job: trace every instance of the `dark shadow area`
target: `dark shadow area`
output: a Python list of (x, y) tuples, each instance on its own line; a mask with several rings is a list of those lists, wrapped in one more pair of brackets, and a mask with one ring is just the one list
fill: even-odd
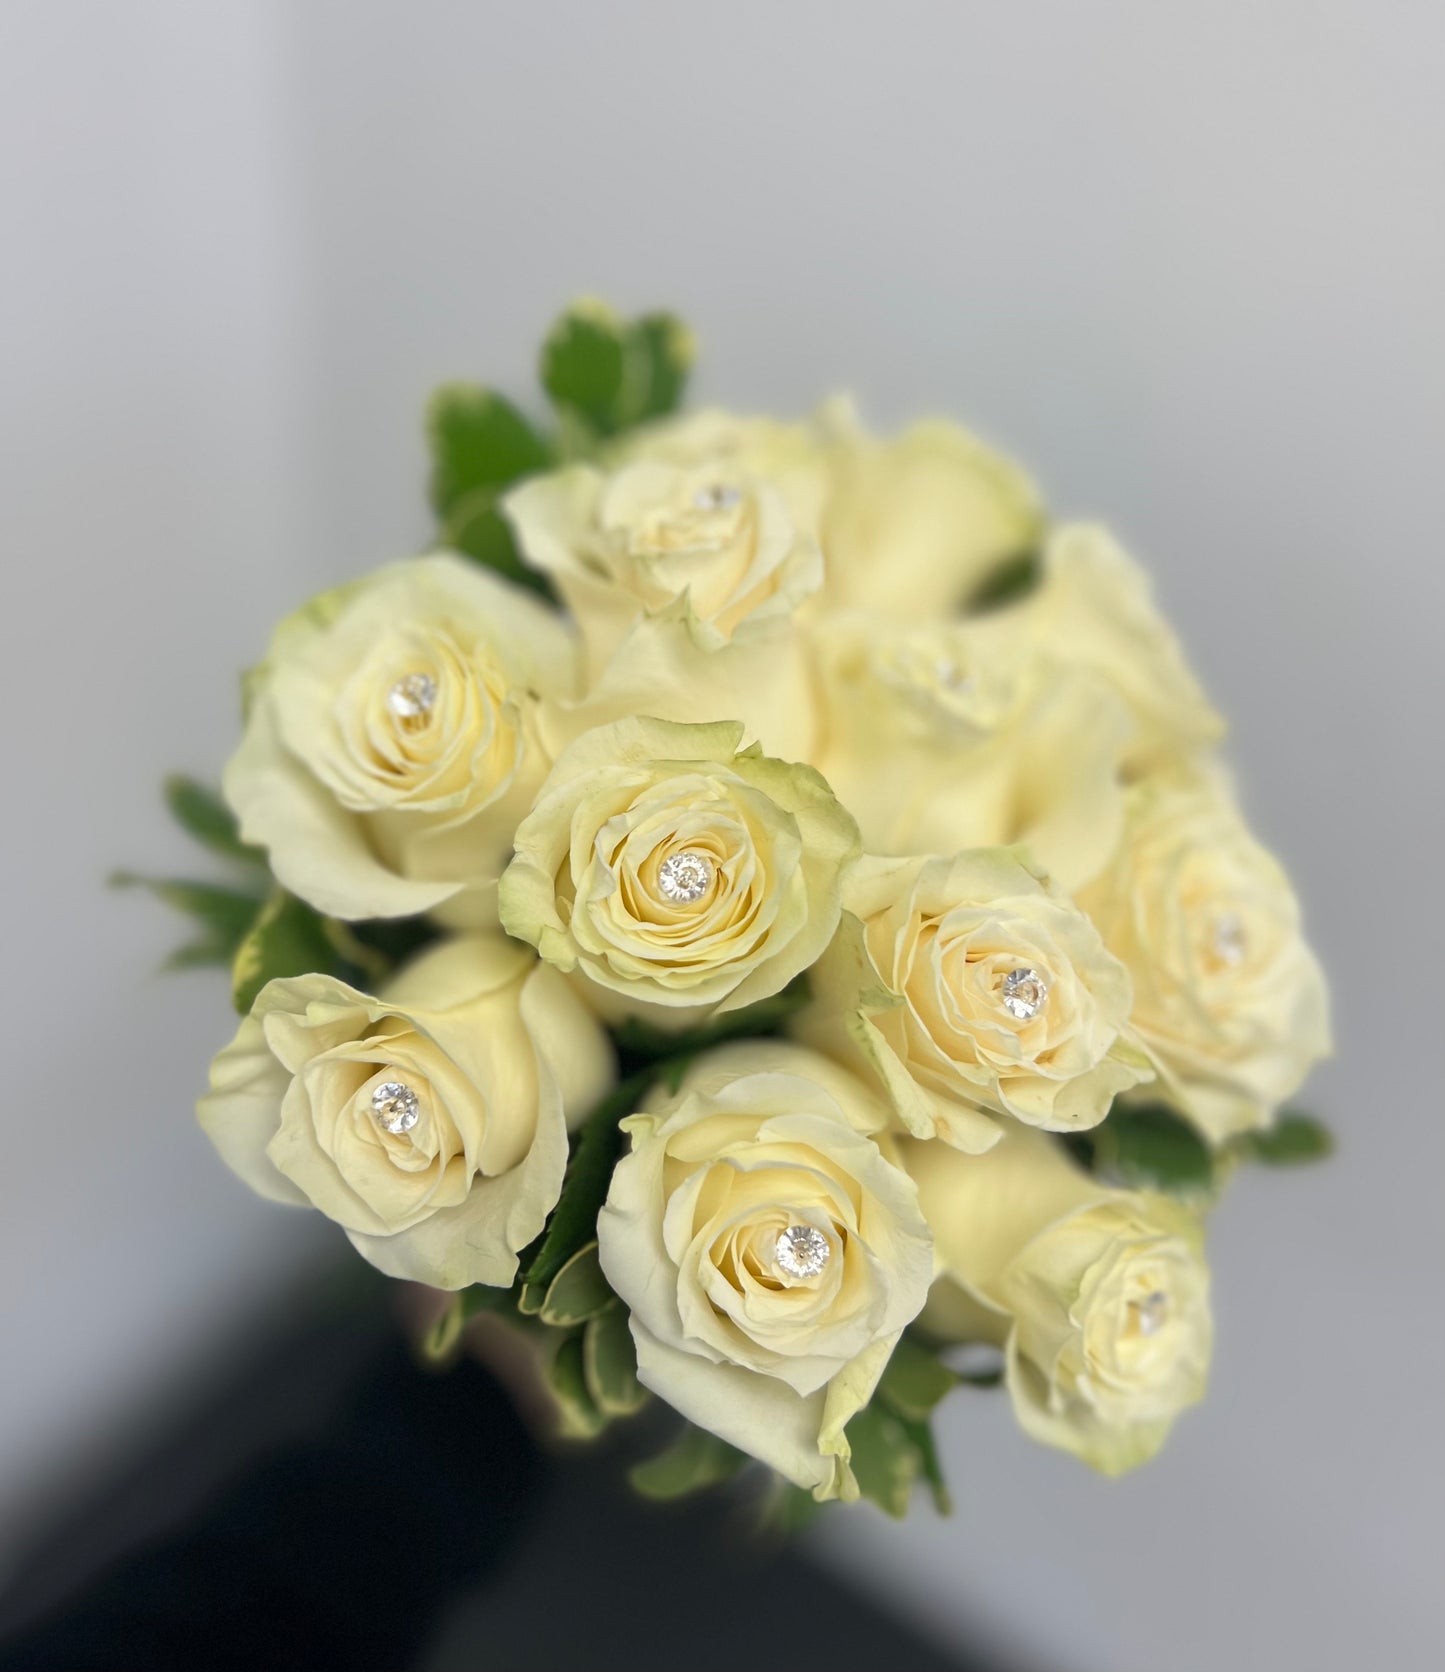
[(668, 1507), (637, 1500), (625, 1485), (626, 1450), (637, 1442), (553, 1451), (538, 1448), (497, 1382), (475, 1362), (435, 1375), (418, 1369), (374, 1285), (358, 1295), (327, 1288), (296, 1300), (283, 1327), (250, 1347), (125, 1458), (50, 1500), (0, 1602), (0, 1668), (10, 1672), (200, 1672), (210, 1669), (462, 1672), (995, 1672), (991, 1665), (930, 1642), (813, 1564), (801, 1544), (753, 1538), (744, 1506), (716, 1493)]

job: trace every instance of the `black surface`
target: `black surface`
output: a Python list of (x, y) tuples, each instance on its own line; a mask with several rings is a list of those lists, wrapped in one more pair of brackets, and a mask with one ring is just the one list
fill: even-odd
[(497, 1384), (475, 1363), (436, 1376), (419, 1371), (374, 1299), (341, 1311), (301, 1307), (287, 1335), (250, 1355), (152, 1441), (49, 1516), (0, 1605), (0, 1667), (11, 1672), (199, 1672), (209, 1669), (428, 1669), (432, 1672), (896, 1672), (983, 1672), (916, 1634), (812, 1564), (798, 1545), (754, 1540), (737, 1505), (717, 1493), (669, 1507), (640, 1502), (625, 1487), (617, 1448), (539, 1452)]

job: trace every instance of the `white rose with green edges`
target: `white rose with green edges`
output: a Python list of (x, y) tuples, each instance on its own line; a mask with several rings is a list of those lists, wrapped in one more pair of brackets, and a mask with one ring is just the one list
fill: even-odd
[(696, 1059), (676, 1093), (654, 1091), (642, 1112), (624, 1121), (632, 1149), (617, 1166), (598, 1225), (600, 1259), (609, 1282), (630, 1310), (640, 1381), (691, 1421), (763, 1461), (818, 1498), (857, 1498), (844, 1426), (867, 1402), (903, 1329), (924, 1303), (932, 1272), (932, 1247), (913, 1184), (870, 1138), (887, 1116), (864, 1085), (826, 1059), (795, 1045), (755, 1039), (723, 1047)]
[(561, 620), (534, 597), (459, 557), (436, 555), (402, 562), (314, 601), (281, 625), (256, 679), (244, 740), (224, 771), (223, 786), (246, 841), (265, 847), (278, 880), (322, 912), (348, 919), (432, 913), (459, 927), (494, 926), (496, 881), (510, 853), (513, 834), (549, 764), (536, 724), (539, 695), (573, 695), (578, 677), (576, 645)]
[(672, 1028), (772, 996), (815, 961), (838, 926), (844, 878), (859, 853), (856, 826), (815, 771), (741, 748), (741, 724), (686, 725), (639, 717), (588, 732), (561, 754), (516, 837), (516, 852), (499, 889), (502, 920), (509, 933), (535, 946), (546, 961), (580, 977), (589, 1002), (610, 1018), (632, 1015)]
[(937, 1144), (903, 1141), (902, 1162), (918, 1184), (921, 1204), (934, 1234), (939, 1278), (922, 1318), (923, 1327), (944, 1338), (996, 1342), (1005, 1352), (1006, 1380), (1016, 1417), (1032, 1438), (1074, 1453), (1105, 1474), (1120, 1474), (1151, 1458), (1162, 1446), (1178, 1414), (1204, 1397), (1214, 1334), (1199, 1218), (1171, 1198), (1102, 1187), (1070, 1162), (1055, 1142), (1018, 1127), (986, 1155), (970, 1156)]
[(1080, 1131), (1103, 1121), (1116, 1094), (1154, 1077), (1148, 1060), (1130, 1038), (1131, 983), (1124, 967), (1107, 951), (1090, 921), (1018, 850), (970, 850), (950, 858), (864, 859), (852, 870), (845, 888), (843, 926), (811, 976), (813, 1001), (792, 1031), (874, 1078), (886, 1093), (902, 1130), (978, 1152), (998, 1141), (999, 1114), (1054, 1131)]
[(211, 1069), (210, 1090), (198, 1105), (199, 1120), (227, 1164), (260, 1195), (284, 1203), (313, 1206), (343, 1227), (359, 1253), (386, 1274), (453, 1290), (477, 1283), (508, 1286), (516, 1274), (519, 1252), (539, 1234), (560, 1193), (568, 1152), (568, 1130), (585, 1117), (611, 1084), (614, 1058), (606, 1036), (563, 979), (525, 948), (494, 934), (459, 937), (423, 954), (374, 998), (320, 973), (270, 981)]

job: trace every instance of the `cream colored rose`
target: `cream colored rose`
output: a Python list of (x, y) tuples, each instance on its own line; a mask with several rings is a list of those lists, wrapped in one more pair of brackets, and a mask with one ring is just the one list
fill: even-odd
[(899, 1335), (925, 1301), (932, 1269), (931, 1244), (912, 1183), (866, 1134), (887, 1117), (862, 1084), (827, 1060), (796, 1046), (756, 1039), (725, 1047), (697, 1059), (676, 1094), (653, 1093), (645, 1112), (626, 1121), (632, 1152), (618, 1164), (598, 1225), (600, 1257), (608, 1281), (630, 1309), (640, 1380), (687, 1418), (765, 1462), (819, 1498), (857, 1498), (844, 1426), (869, 1398)]
[(1135, 985), (1134, 1025), (1158, 1068), (1167, 1095), (1214, 1143), (1265, 1124), (1330, 1048), (1327, 993), (1321, 969), (1301, 933), (1298, 903), (1281, 866), (1252, 838), (1226, 786), (1209, 770), (1182, 770), (1141, 781), (1130, 790), (1126, 833), (1112, 864), (1079, 898), (1110, 948), (1130, 970)]
[(453, 1290), (477, 1283), (507, 1286), (517, 1272), (517, 1253), (539, 1233), (560, 1192), (568, 1151), (567, 1134), (610, 1085), (614, 1065), (606, 1037), (563, 979), (526, 949), (497, 934), (459, 937), (428, 952), (397, 976), (382, 998), (368, 996), (324, 974), (274, 980), (263, 989), (235, 1039), (212, 1064), (209, 1093), (198, 1103), (198, 1118), (226, 1162), (252, 1188), (272, 1200), (315, 1207), (342, 1226), (359, 1252), (386, 1274)]
[(548, 962), (586, 978), (587, 999), (611, 1018), (631, 1013), (673, 1027), (716, 1010), (731, 1011), (777, 992), (818, 957), (838, 924), (843, 878), (859, 852), (856, 828), (815, 771), (762, 756), (756, 747), (740, 752), (741, 724), (690, 725), (636, 718), (588, 732), (560, 756), (516, 838), (516, 856), (502, 879), (499, 906), (508, 932), (534, 945)]
[(905, 1141), (903, 1162), (917, 1182), (942, 1276), (923, 1315), (923, 1326), (945, 1337), (998, 1342), (1005, 1350), (1007, 1384), (1018, 1420), (1031, 1437), (1073, 1452), (1106, 1474), (1120, 1474), (1156, 1454), (1179, 1412), (1203, 1398), (1212, 1348), (1212, 1322), (1201, 1225), (1196, 1217), (1170, 1198), (1102, 1188), (1070, 1162), (1054, 1142), (1016, 1128), (986, 1156), (968, 1156), (940, 1145)]
[(1002, 612), (979, 618), (905, 626), (859, 612), (828, 617), (817, 623), (812, 638), (825, 731), (812, 759), (859, 823), (867, 851), (890, 855), (1024, 844), (1063, 887), (1076, 888), (1099, 871), (1117, 844), (1123, 821), (1121, 764), (1134, 727), (1126, 703), (1091, 667), (1069, 667), (1025, 639)]
[(863, 859), (850, 874), (844, 893), (845, 916), (838, 935), (812, 974), (813, 1002), (794, 1027), (800, 1037), (833, 1053), (882, 1085), (902, 1128), (917, 1138), (939, 1137), (967, 1151), (983, 1151), (1001, 1136), (996, 1113), (1056, 1132), (1086, 1129), (1103, 1120), (1115, 1095), (1154, 1076), (1148, 1061), (1128, 1037), (1132, 985), (1123, 966), (1107, 952), (1089, 920), (1016, 850), (969, 850), (951, 858)]
[(552, 710), (548, 736), (557, 747), (595, 725), (638, 713), (665, 712), (670, 719), (699, 721), (734, 715), (771, 751), (793, 756), (808, 752), (816, 730), (804, 653), (791, 630), (793, 611), (821, 583), (822, 559), (815, 539), (799, 527), (778, 487), (749, 473), (731, 453), (683, 465), (644, 455), (610, 473), (585, 465), (533, 479), (509, 495), (504, 506), (528, 561), (551, 577), (579, 624), (587, 651), (588, 683), (584, 699)]
[(896, 438), (880, 439), (838, 423), (828, 457), (828, 490), (819, 525), (826, 567), (824, 602), (830, 607), (922, 622), (957, 612), (1001, 561), (1031, 548), (1041, 536), (1044, 517), (1033, 485), (1018, 466), (951, 422), (927, 421), (912, 425)]
[(512, 836), (549, 764), (536, 727), (537, 693), (572, 694), (577, 676), (577, 648), (559, 619), (533, 598), (461, 558), (444, 555), (406, 561), (312, 603), (280, 626), (258, 681), (244, 740), (225, 770), (224, 787), (246, 840), (265, 847), (278, 880), (320, 910), (346, 919), (432, 913), (464, 926), (495, 924), (495, 883), (510, 852)]

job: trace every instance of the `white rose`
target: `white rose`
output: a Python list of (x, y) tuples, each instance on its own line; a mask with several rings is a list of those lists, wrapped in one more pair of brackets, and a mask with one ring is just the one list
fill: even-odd
[(969, 850), (952, 858), (862, 859), (845, 884), (843, 927), (811, 976), (814, 1001), (794, 1026), (801, 1037), (836, 1054), (882, 1084), (903, 1129), (918, 1137), (939, 1137), (971, 1152), (988, 1148), (1001, 1136), (997, 1113), (1053, 1131), (1078, 1131), (1102, 1122), (1116, 1094), (1154, 1077), (1148, 1061), (1129, 1038), (1131, 980), (1084, 915), (1016, 850)]
[(1019, 1423), (1036, 1440), (1071, 1451), (1106, 1474), (1118, 1474), (1147, 1460), (1161, 1447), (1178, 1413), (1204, 1397), (1213, 1333), (1201, 1224), (1196, 1217), (1170, 1198), (1103, 1188), (1068, 1161), (1055, 1143), (1017, 1128), (985, 1156), (968, 1156), (940, 1145), (907, 1141), (900, 1147), (934, 1235), (940, 1276), (922, 1323), (940, 1335), (997, 1342), (1004, 1348), (1007, 1384)]
[(212, 1065), (210, 1092), (198, 1103), (198, 1118), (226, 1162), (254, 1189), (272, 1200), (315, 1207), (342, 1226), (359, 1252), (386, 1274), (453, 1290), (477, 1283), (507, 1286), (516, 1275), (517, 1253), (538, 1235), (559, 1196), (568, 1153), (567, 1133), (606, 1091), (614, 1068), (607, 1038), (561, 977), (513, 941), (492, 935), (460, 937), (429, 951), (398, 975), (382, 997), (368, 996), (324, 974), (268, 982), (235, 1038)]
[(225, 770), (223, 785), (246, 840), (265, 847), (278, 880), (324, 913), (351, 919), (431, 912), (454, 924), (484, 926), (495, 922), (495, 887), (516, 829), (549, 765), (535, 725), (538, 693), (571, 694), (577, 679), (577, 648), (559, 618), (529, 595), (460, 558), (442, 554), (393, 565), (362, 582), (315, 600), (280, 626), (258, 681), (244, 740)]
[(608, 1281), (630, 1309), (640, 1380), (690, 1420), (762, 1460), (819, 1498), (857, 1496), (844, 1426), (868, 1400), (903, 1328), (924, 1304), (932, 1269), (931, 1245), (912, 1184), (867, 1135), (887, 1117), (862, 1085), (830, 1062), (798, 1047), (759, 1039), (721, 1048), (696, 1060), (676, 1094), (653, 1093), (645, 1112), (626, 1121), (633, 1149), (619, 1164), (598, 1223), (600, 1257)]

